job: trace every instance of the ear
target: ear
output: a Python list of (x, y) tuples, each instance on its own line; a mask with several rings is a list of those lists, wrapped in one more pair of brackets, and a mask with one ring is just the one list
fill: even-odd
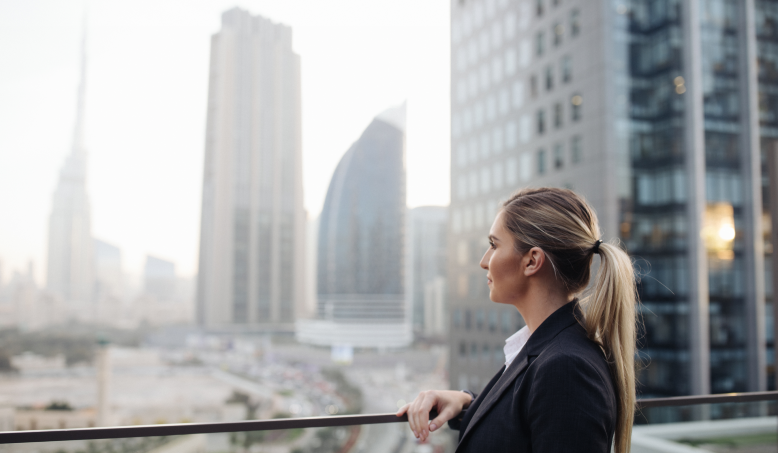
[(524, 275), (528, 277), (537, 274), (542, 268), (545, 262), (545, 254), (542, 249), (538, 247), (534, 247), (525, 253), (523, 261)]

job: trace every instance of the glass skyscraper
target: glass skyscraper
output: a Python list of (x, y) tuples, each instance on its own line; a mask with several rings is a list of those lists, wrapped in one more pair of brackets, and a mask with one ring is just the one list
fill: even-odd
[[(449, 290), (452, 308), (451, 386), (479, 386), (501, 365), (501, 342), (521, 324), (513, 310), (490, 303), (482, 272), (476, 264), (486, 247), (485, 237), (499, 202), (521, 186), (565, 186), (584, 194), (597, 211), (606, 239), (621, 238), (642, 278), (639, 285), (643, 322), (638, 343), (643, 364), (639, 376), (642, 396), (762, 390), (768, 386), (767, 347), (773, 344), (766, 334), (765, 306), (771, 302), (768, 159), (774, 138), (770, 82), (774, 76), (776, 7), (775, 1), (687, 0), (526, 0), (515, 2), (496, 0), (452, 1), (452, 197), (449, 251)], [(489, 327), (488, 318), (505, 319), (505, 331)]]
[(411, 340), (408, 310), (406, 305), (404, 273), (405, 255), (406, 182), (405, 165), (405, 105), (385, 111), (376, 117), (341, 159), (332, 177), (319, 221), (317, 268), (317, 307), (315, 319), (298, 323), (298, 337), (301, 341), (318, 344), (349, 344), (353, 346), (396, 346), (408, 344)]

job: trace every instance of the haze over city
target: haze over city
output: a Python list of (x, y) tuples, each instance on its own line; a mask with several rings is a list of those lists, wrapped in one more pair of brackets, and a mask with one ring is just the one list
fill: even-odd
[(153, 254), (175, 262), (179, 276), (196, 274), (201, 199), (210, 35), (218, 31), (220, 13), (236, 5), (293, 28), (293, 47), (302, 59), (302, 138), (305, 205), (310, 219), (318, 215), (336, 163), (377, 113), (407, 101), (407, 136), (408, 206), (445, 205), (449, 203), (449, 22), (448, 1), (380, 3), (352, 1), (322, 3), (302, 1), (208, 2), (193, 8), (186, 2), (134, 2), (126, 5), (97, 0), (82, 4), (36, 1), (0, 4), (0, 51), (7, 61), (0, 69), (0, 120), (4, 124), (0, 148), (0, 209), (11, 214), (0, 226), (0, 259), (4, 276), (34, 263), (36, 281), (45, 282), (46, 228), (58, 172), (72, 142), (83, 25), (87, 27), (86, 147), (89, 153), (88, 180), (94, 236), (121, 247), (125, 271), (139, 275), (145, 254)]

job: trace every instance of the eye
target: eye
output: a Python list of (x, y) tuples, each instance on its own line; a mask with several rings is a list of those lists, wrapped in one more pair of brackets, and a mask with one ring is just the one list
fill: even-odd
[(495, 242), (491, 240), (487, 241), (489, 242), (490, 248), (495, 249), (496, 247), (495, 243), (493, 243)]

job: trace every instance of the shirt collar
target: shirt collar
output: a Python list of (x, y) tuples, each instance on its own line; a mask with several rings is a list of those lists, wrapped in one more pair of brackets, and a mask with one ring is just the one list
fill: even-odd
[(527, 342), (530, 336), (530, 332), (527, 326), (524, 327), (505, 340), (504, 352), (506, 369), (519, 353)]

